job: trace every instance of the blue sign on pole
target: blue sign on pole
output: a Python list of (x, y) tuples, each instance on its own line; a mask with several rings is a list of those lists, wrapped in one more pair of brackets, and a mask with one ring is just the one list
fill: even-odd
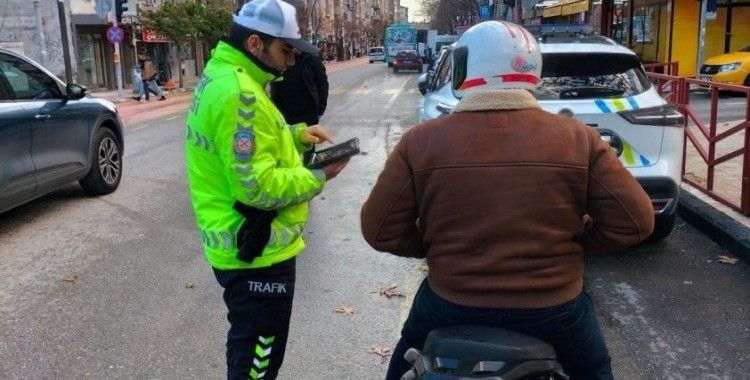
[(484, 20), (488, 20), (491, 19), (491, 14), (492, 14), (490, 5), (483, 5), (481, 6), (480, 7), (480, 19)]
[(123, 41), (124, 37), (124, 33), (123, 29), (118, 26), (111, 26), (107, 29), (106, 34), (107, 40), (111, 43), (115, 44), (116, 43), (120, 43)]

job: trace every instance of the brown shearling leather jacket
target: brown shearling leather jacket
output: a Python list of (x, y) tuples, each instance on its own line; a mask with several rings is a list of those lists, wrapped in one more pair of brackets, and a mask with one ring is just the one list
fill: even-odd
[(408, 131), (394, 149), (361, 212), (361, 227), (364, 238), (374, 249), (405, 257), (426, 257), (429, 268), (428, 280), (432, 289), (443, 298), (461, 305), (494, 308), (538, 308), (558, 305), (573, 299), (583, 290), (583, 254), (609, 251), (636, 244), (648, 237), (653, 230), (654, 212), (648, 196), (595, 130), (571, 118), (555, 115), (541, 110), (533, 96), (524, 89), (469, 93), (460, 101), (453, 114), (423, 123)]

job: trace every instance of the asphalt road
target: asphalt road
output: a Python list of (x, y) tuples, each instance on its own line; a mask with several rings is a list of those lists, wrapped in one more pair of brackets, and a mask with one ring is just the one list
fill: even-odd
[[(0, 216), (0, 379), (219, 379), (224, 377), (224, 342), (227, 326), (221, 291), (203, 257), (186, 191), (183, 149), (185, 116), (178, 113), (127, 127), (123, 182), (116, 193), (100, 198), (86, 198), (76, 184)], [(363, 153), (311, 203), (311, 220), (306, 231), (308, 249), (299, 257), (297, 286), (290, 341), (280, 379), (382, 379), (387, 365), (367, 350), (374, 346), (392, 348), (414, 291), (423, 276), (420, 261), (396, 258), (369, 249), (359, 234), (359, 211), (390, 149), (404, 131), (416, 122), (416, 74), (393, 74), (382, 64), (366, 64), (332, 74), (329, 107), (323, 122), (339, 142), (358, 135)], [(750, 347), (750, 268), (744, 264), (717, 264), (718, 255), (730, 254), (679, 219), (674, 233), (661, 244), (644, 246), (616, 255), (589, 259), (586, 277), (612, 353), (617, 379), (727, 379), (746, 378), (750, 368), (747, 352)], [(377, 290), (393, 283), (405, 297), (385, 298)], [(335, 313), (341, 307), (353, 308), (354, 315)]]
[[(721, 93), (718, 101), (717, 122), (721, 123), (728, 122), (732, 122), (746, 119), (747, 111), (747, 98), (737, 93)], [(711, 101), (711, 95), (709, 91), (703, 90), (692, 90), (690, 96), (690, 104), (707, 125), (710, 119)]]

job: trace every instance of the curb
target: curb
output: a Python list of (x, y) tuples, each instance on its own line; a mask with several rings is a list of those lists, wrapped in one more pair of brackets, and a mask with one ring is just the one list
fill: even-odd
[(713, 240), (723, 247), (731, 251), (731, 253), (742, 259), (745, 263), (750, 264), (750, 229), (687, 191), (681, 191), (679, 200), (678, 215)]

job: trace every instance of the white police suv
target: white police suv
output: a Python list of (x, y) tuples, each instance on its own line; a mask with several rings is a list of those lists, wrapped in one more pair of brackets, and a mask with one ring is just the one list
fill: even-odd
[[(620, 159), (648, 193), (654, 208), (656, 225), (650, 241), (658, 241), (669, 235), (673, 228), (679, 192), (684, 134), (684, 117), (677, 109), (661, 98), (646, 76), (639, 58), (630, 50), (607, 38), (597, 37), (566, 37), (544, 40), (539, 44), (542, 55), (542, 79), (535, 94), (543, 110), (576, 118), (599, 131), (603, 139), (607, 140)], [(419, 78), (419, 87), (424, 96), (419, 104), (419, 121), (432, 119), (451, 112), (458, 101), (452, 90), (452, 47), (443, 47), (433, 67)]]

